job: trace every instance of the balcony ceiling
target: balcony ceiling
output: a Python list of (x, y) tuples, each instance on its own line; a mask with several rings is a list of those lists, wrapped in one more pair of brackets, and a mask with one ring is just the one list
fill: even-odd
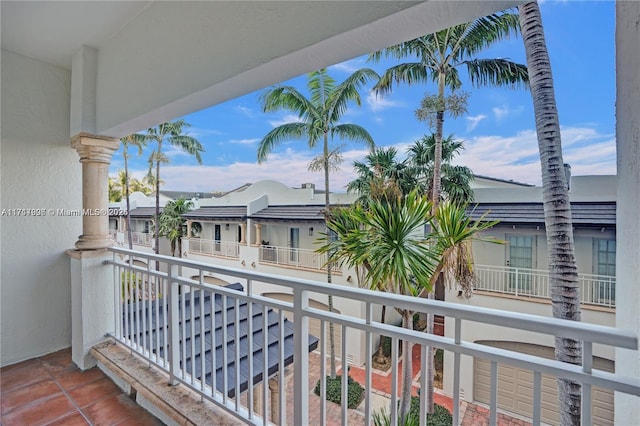
[[(1, 36), (3, 49), (68, 69), (72, 69), (72, 59), (84, 45), (93, 48), (97, 54), (96, 69), (92, 71), (95, 82), (95, 99), (83, 95), (82, 102), (90, 102), (96, 116), (89, 127), (80, 130), (117, 137), (202, 109), (325, 66), (347, 60), (431, 32), (518, 4), (517, 0), (503, 1), (336, 1), (174, 2), (157, 1), (137, 2), (90, 2), (26, 1), (1, 3)], [(88, 77), (85, 67), (81, 78)], [(85, 80), (79, 86), (86, 88)]]

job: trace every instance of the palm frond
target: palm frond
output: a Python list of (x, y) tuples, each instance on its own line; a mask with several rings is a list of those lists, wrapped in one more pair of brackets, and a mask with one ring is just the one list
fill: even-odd
[(473, 57), (482, 50), (493, 45), (498, 41), (518, 35), (520, 27), (518, 14), (512, 13), (500, 13), (478, 18), (469, 24), (461, 38), (460, 43), (460, 47), (455, 53), (455, 60), (460, 62), (467, 58)]
[(390, 93), (393, 85), (393, 83), (405, 83), (410, 85), (416, 83), (429, 81), (431, 73), (423, 63), (406, 63), (397, 65), (390, 68), (381, 76), (379, 82), (372, 88), (376, 93), (384, 95)]
[(475, 87), (484, 86), (506, 86), (511, 88), (528, 87), (528, 73), (527, 66), (504, 59), (473, 59), (475, 60), (465, 61), (470, 80)]
[(278, 145), (286, 140), (295, 139), (300, 139), (308, 132), (309, 126), (307, 123), (297, 122), (292, 122), (281, 125), (273, 129), (259, 142), (257, 156), (258, 163), (261, 163), (265, 161), (269, 153)]
[(179, 134), (174, 134), (169, 138), (169, 142), (173, 145), (178, 147), (187, 153), (195, 157), (198, 164), (202, 164), (201, 152), (204, 152), (204, 148), (200, 142), (196, 138), (185, 135), (178, 133)]
[(315, 105), (300, 92), (295, 88), (291, 86), (278, 86), (269, 89), (260, 95), (259, 101), (261, 102), (263, 112), (270, 112), (280, 110), (288, 110), (293, 112), (297, 115), (304, 121), (308, 121), (319, 118), (318, 110), (318, 106)]
[(356, 142), (362, 142), (372, 151), (375, 147), (375, 143), (372, 137), (369, 133), (364, 127), (354, 124), (340, 124), (331, 128), (330, 132), (332, 137), (338, 136), (339, 138), (348, 140)]
[(370, 80), (379, 81), (380, 77), (373, 69), (365, 68), (356, 71), (340, 84), (332, 91), (327, 99), (326, 106), (330, 122), (338, 122), (346, 110), (349, 102), (354, 101), (359, 107), (361, 104), (361, 98), (359, 93), (360, 89), (366, 85)]
[(334, 91), (336, 86), (335, 80), (328, 74), (325, 68), (308, 73), (307, 85), (310, 95), (311, 103), (318, 108), (322, 108)]

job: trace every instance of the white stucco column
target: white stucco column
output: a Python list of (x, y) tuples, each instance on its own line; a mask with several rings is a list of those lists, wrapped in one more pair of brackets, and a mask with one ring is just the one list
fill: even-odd
[(110, 138), (81, 133), (72, 138), (71, 145), (78, 152), (82, 166), (83, 233), (75, 244), (76, 248), (83, 250), (93, 250), (109, 247), (114, 244), (109, 235), (108, 214), (108, 169), (113, 154), (119, 145), (119, 140)]
[(82, 370), (88, 369), (96, 365), (96, 361), (89, 353), (90, 348), (105, 339), (106, 333), (114, 331), (115, 310), (114, 305), (114, 266), (102, 264), (106, 260), (112, 259), (112, 254), (105, 249), (95, 250), (75, 250), (66, 251), (71, 259), (71, 309), (72, 331), (72, 360)]
[(242, 244), (246, 244), (246, 232), (247, 226), (245, 222), (241, 222), (240, 224), (241, 232), (241, 238), (240, 243)]
[(259, 224), (255, 224), (256, 236), (255, 241), (255, 245), (258, 245), (258, 247), (261, 243), (261, 229), (262, 225), (258, 223)]
[[(640, 121), (640, 72), (640, 50), (637, 43), (640, 38), (640, 1), (616, 1), (616, 117), (617, 170), (618, 174), (616, 242), (617, 246), (616, 273), (616, 327), (633, 331), (636, 335), (640, 335), (640, 315), (638, 311), (640, 304), (640, 221), (637, 216), (640, 209)], [(615, 392), (615, 424), (637, 424), (640, 419), (640, 398)], [(635, 379), (640, 379), (640, 350), (616, 349), (616, 371)]]

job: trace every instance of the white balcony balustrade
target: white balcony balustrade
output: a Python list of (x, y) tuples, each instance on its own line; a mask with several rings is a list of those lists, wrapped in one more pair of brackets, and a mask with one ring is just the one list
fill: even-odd
[[(272, 246), (263, 245), (259, 247), (259, 262), (267, 264), (272, 264), (295, 268), (321, 272), (326, 270), (326, 264), (327, 258), (326, 254), (321, 254), (309, 249)], [(332, 272), (338, 276), (343, 272), (338, 268), (333, 268)]]
[[(489, 292), (512, 295), (525, 298), (530, 297), (550, 299), (549, 272), (545, 270), (486, 265), (475, 265), (476, 274), (478, 278), (475, 289)], [(585, 274), (578, 274), (581, 300), (583, 304), (597, 305), (611, 308), (615, 308), (615, 294), (616, 278), (612, 276)]]
[[(131, 235), (132, 243), (137, 245), (146, 246), (152, 246), (153, 238), (153, 234), (149, 233), (139, 232), (132, 232)], [(124, 239), (128, 244), (128, 232), (124, 231)]]
[[(597, 386), (640, 397), (640, 380), (625, 377), (625, 366), (620, 366), (615, 374), (593, 369), (591, 356), (594, 344), (638, 350), (638, 337), (631, 332), (609, 327), (403, 296), (255, 272), (110, 247), (114, 260), (104, 262), (114, 269), (115, 322), (112, 337), (166, 372), (168, 381), (186, 386), (248, 424), (288, 423), (298, 425), (310, 424), (310, 414), (309, 395), (314, 383), (309, 380), (310, 320), (320, 320), (319, 352), (321, 360), (327, 357), (326, 327), (330, 322), (341, 329), (342, 349), (337, 357), (347, 360), (347, 339), (362, 339), (365, 359), (371, 360), (374, 349), (374, 338), (382, 334), (392, 338), (392, 386), (389, 406), (392, 424), (397, 422), (398, 342), (405, 339), (422, 346), (422, 365), (426, 365), (426, 347), (441, 348), (453, 354), (453, 423), (460, 424), (460, 355), (489, 360), (493, 373), (502, 364), (532, 371), (534, 379), (532, 423), (540, 424), (542, 374), (572, 379), (583, 384), (582, 424), (591, 424), (591, 387)], [(499, 325), (513, 330), (568, 337), (582, 341), (584, 355), (582, 367), (462, 340), (463, 327), (473, 327), (479, 324)], [(431, 335), (378, 322), (373, 317), (374, 308), (382, 305), (441, 315), (454, 320), (454, 338)], [(310, 294), (333, 296), (353, 303), (354, 310), (339, 314), (310, 307)], [(287, 387), (282, 374), (278, 374), (276, 398), (259, 398), (258, 391), (265, 395), (271, 389), (261, 372), (268, 371), (268, 375), (284, 371), (287, 362), (292, 362), (293, 385)], [(372, 425), (372, 363), (366, 362), (364, 424)], [(260, 296), (257, 291), (264, 285), (277, 286), (293, 295), (293, 304)], [(234, 289), (206, 284), (204, 277), (210, 273), (235, 277), (240, 285)], [(497, 374), (491, 374), (490, 425), (496, 422)], [(276, 413), (286, 413), (287, 396), (293, 407), (293, 418), (269, 418), (262, 413), (275, 413), (268, 404), (276, 404)], [(328, 422), (327, 404), (323, 399), (318, 408), (320, 424)], [(349, 422), (344, 390), (340, 409), (342, 425)], [(146, 260), (147, 267), (137, 267), (123, 258)], [(290, 331), (293, 337), (292, 354), (287, 353), (287, 340)], [(421, 389), (426, 389), (425, 368), (420, 373)], [(326, 377), (326, 363), (320, 361), (320, 378)], [(343, 374), (342, 389), (347, 390), (347, 375)], [(271, 345), (265, 329), (279, 344)], [(285, 313), (293, 320), (285, 326)], [(424, 411), (421, 415), (421, 425), (426, 420)], [(321, 389), (325, 389), (325, 380), (321, 378)], [(421, 392), (422, 406), (426, 392)]]
[(189, 251), (193, 253), (234, 258), (239, 258), (239, 248), (240, 244), (238, 242), (203, 239), (199, 238), (191, 238), (189, 241)]

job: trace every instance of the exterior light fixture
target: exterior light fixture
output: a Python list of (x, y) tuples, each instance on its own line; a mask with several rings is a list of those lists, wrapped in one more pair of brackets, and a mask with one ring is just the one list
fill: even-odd
[(313, 236), (314, 229), (315, 228), (311, 227), (309, 229), (309, 236)]
[(225, 225), (225, 230), (229, 230), (230, 226), (228, 223)]

